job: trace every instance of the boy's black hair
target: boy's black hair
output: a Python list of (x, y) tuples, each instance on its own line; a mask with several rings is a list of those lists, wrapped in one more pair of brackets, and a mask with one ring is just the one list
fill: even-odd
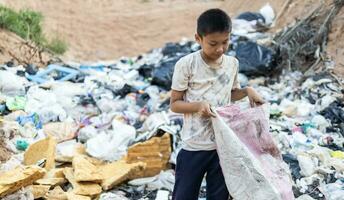
[(223, 10), (219, 9), (209, 9), (201, 14), (198, 19), (197, 22), (197, 34), (201, 37), (211, 33), (218, 32), (231, 32), (232, 28), (232, 23), (230, 17)]

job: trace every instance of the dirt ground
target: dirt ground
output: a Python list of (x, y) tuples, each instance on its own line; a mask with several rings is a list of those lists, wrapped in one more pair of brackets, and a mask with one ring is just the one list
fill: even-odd
[[(161, 47), (167, 42), (175, 42), (179, 41), (184, 37), (192, 39), (195, 31), (196, 20), (200, 13), (209, 8), (219, 7), (225, 10), (233, 17), (244, 11), (256, 11), (268, 2), (275, 9), (277, 16), (283, 9), (284, 11), (277, 21), (275, 26), (272, 31), (275, 31), (283, 27), (292, 22), (297, 18), (301, 18), (309, 11), (313, 9), (320, 0), (255, 0), (257, 1), (243, 0), (238, 1), (232, 0), (120, 0), (104, 0), (100, 1), (92, 0), (76, 0), (72, 1), (66, 0), (55, 1), (51, 0), (42, 1), (30, 0), (0, 0), (1, 3), (16, 9), (28, 8), (42, 12), (45, 18), (44, 25), (45, 34), (49, 37), (59, 36), (63, 38), (69, 43), (69, 50), (63, 55), (64, 60), (83, 61), (111, 60), (124, 56), (136, 56), (153, 48)], [(342, 11), (341, 16), (336, 18), (334, 32), (330, 36), (329, 51), (332, 56), (341, 58), (336, 70), (344, 75), (344, 64), (343, 47), (339, 48), (336, 38), (340, 37), (344, 39), (343, 28), (343, 20), (344, 14)]]
[(11, 153), (5, 146), (5, 145), (4, 141), (0, 138), (0, 163), (6, 161), (11, 157)]
[[(252, 1), (248, 0), (236, 1), (232, 0), (228, 1), (180, 0), (149, 1), (139, 0), (104, 0), (100, 1), (92, 0), (76, 0), (72, 1), (66, 0), (55, 1), (51, 0), (42, 1), (30, 0), (4, 0), (4, 4), (17, 9), (28, 8), (42, 12), (45, 18), (44, 25), (44, 29), (47, 35), (51, 37), (57, 35), (65, 39), (68, 43), (70, 48), (63, 58), (82, 61), (89, 60), (89, 61), (114, 59), (123, 56), (135, 56), (139, 54), (161, 46), (170, 41), (179, 41), (184, 37), (193, 38), (197, 18), (200, 13), (208, 8), (219, 7), (227, 11), (232, 17), (243, 11), (249, 10), (256, 11), (268, 2), (265, 0)], [(277, 9), (282, 6), (283, 2), (282, 0), (270, 2), (273, 7)]]

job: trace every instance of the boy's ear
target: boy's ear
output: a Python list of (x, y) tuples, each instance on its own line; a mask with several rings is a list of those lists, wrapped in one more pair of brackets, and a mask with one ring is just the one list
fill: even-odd
[(200, 44), (202, 39), (202, 37), (197, 33), (196, 32), (195, 37), (196, 42)]

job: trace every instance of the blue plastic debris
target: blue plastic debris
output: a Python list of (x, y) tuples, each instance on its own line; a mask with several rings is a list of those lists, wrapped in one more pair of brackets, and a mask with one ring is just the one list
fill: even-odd
[(89, 65), (91, 66), (85, 65), (80, 65), (79, 69), (82, 70), (89, 70), (102, 71), (100, 72), (104, 71), (105, 66), (103, 65), (97, 65), (93, 66)]
[(30, 122), (35, 125), (35, 126), (37, 129), (41, 129), (42, 127), (42, 123), (39, 118), (39, 115), (37, 113), (33, 113), (33, 114), (26, 116), (21, 116), (17, 117), (16, 121), (21, 125), (23, 126), (24, 125), (29, 122)]
[(2, 114), (6, 109), (6, 105), (2, 104), (0, 104), (0, 114)]
[(78, 75), (79, 73), (79, 71), (74, 69), (69, 68), (60, 66), (55, 64), (50, 64), (52, 65), (48, 65), (47, 69), (39, 72), (35, 75), (29, 75), (25, 76), (30, 80), (39, 83), (43, 83), (48, 81), (48, 77), (46, 76), (53, 76), (57, 74), (58, 74), (58, 78), (57, 76), (55, 80), (58, 81), (67, 81), (72, 79)]
[(16, 143), (16, 147), (18, 150), (25, 151), (29, 145), (27, 141), (23, 139), (19, 139), (21, 140), (17, 140)]

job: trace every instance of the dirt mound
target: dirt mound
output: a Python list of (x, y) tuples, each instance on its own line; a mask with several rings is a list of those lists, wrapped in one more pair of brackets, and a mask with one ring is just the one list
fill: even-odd
[(18, 36), (13, 33), (7, 31), (0, 28), (0, 62), (1, 64), (12, 60), (16, 63), (23, 64), (34, 64), (38, 66), (45, 66), (48, 61), (52, 59), (52, 55), (48, 53), (43, 51), (35, 46), (32, 42), (28, 42), (22, 39)]
[[(89, 0), (78, 0), (72, 1), (66, 0), (56, 1), (50, 0), (44, 1), (28, 0), (24, 1), (20, 0), (1, 0), (1, 2), (7, 6), (17, 9), (29, 8), (41, 12), (45, 16), (44, 25), (44, 29), (48, 37), (53, 37), (58, 36), (65, 39), (69, 45), (69, 49), (63, 57), (65, 60), (84, 61), (109, 60), (116, 59), (122, 56), (135, 56), (155, 48), (163, 46), (167, 42), (175, 42), (180, 41), (182, 37), (193, 38), (196, 19), (201, 12), (209, 8), (219, 7), (225, 10), (233, 17), (238, 14), (244, 11), (256, 11), (268, 2), (275, 9), (276, 13), (279, 17), (274, 28), (270, 31), (273, 33), (298, 19), (302, 19), (315, 8), (316, 8), (322, 0), (277, 0), (273, 1), (261, 0), (254, 1), (246, 0), (239, 1), (231, 0), (222, 1), (214, 0), (185, 0), (181, 1), (171, 0), (151, 0), (147, 1), (139, 0), (105, 0), (101, 1)], [(328, 48), (329, 54), (337, 61), (336, 72), (341, 73), (344, 77), (344, 67), (343, 44), (336, 42), (344, 39), (343, 26), (343, 19), (344, 15), (342, 11), (335, 19), (329, 41)]]
[[(252, 1), (248, 0), (243, 0), (239, 2), (234, 0), (220, 1), (211, 0), (207, 1), (201, 0), (166, 0), (162, 1), (156, 0), (145, 1), (141, 0), (104, 0), (100, 1), (90, 0), (78, 0), (72, 1), (66, 0), (56, 1), (50, 0), (44, 1), (28, 0), (24, 1), (20, 0), (4, 0), (6, 6), (9, 6), (15, 9), (28, 8), (41, 12), (45, 18), (44, 23), (44, 29), (48, 37), (58, 36), (65, 39), (69, 45), (69, 49), (64, 56), (65, 60), (88, 61), (116, 59), (122, 56), (136, 56), (153, 48), (157, 48), (162, 46), (167, 42), (178, 42), (184, 37), (194, 39), (196, 20), (200, 13), (209, 8), (219, 7), (226, 10), (232, 17), (246, 10), (257, 11), (269, 1), (263, 0)], [(278, 9), (284, 4), (283, 0), (270, 1), (271, 7)]]
[(334, 70), (336, 74), (338, 74), (342, 76), (340, 77), (344, 77), (344, 30), (344, 22), (343, 24), (344, 18), (344, 9), (342, 8), (340, 12), (337, 16), (333, 22), (331, 32), (329, 35), (329, 40), (327, 46), (327, 53), (335, 60), (336, 64), (336, 66)]
[(12, 153), (5, 147), (6, 145), (4, 141), (0, 138), (0, 163), (3, 162), (8, 161), (6, 160), (10, 159)]

